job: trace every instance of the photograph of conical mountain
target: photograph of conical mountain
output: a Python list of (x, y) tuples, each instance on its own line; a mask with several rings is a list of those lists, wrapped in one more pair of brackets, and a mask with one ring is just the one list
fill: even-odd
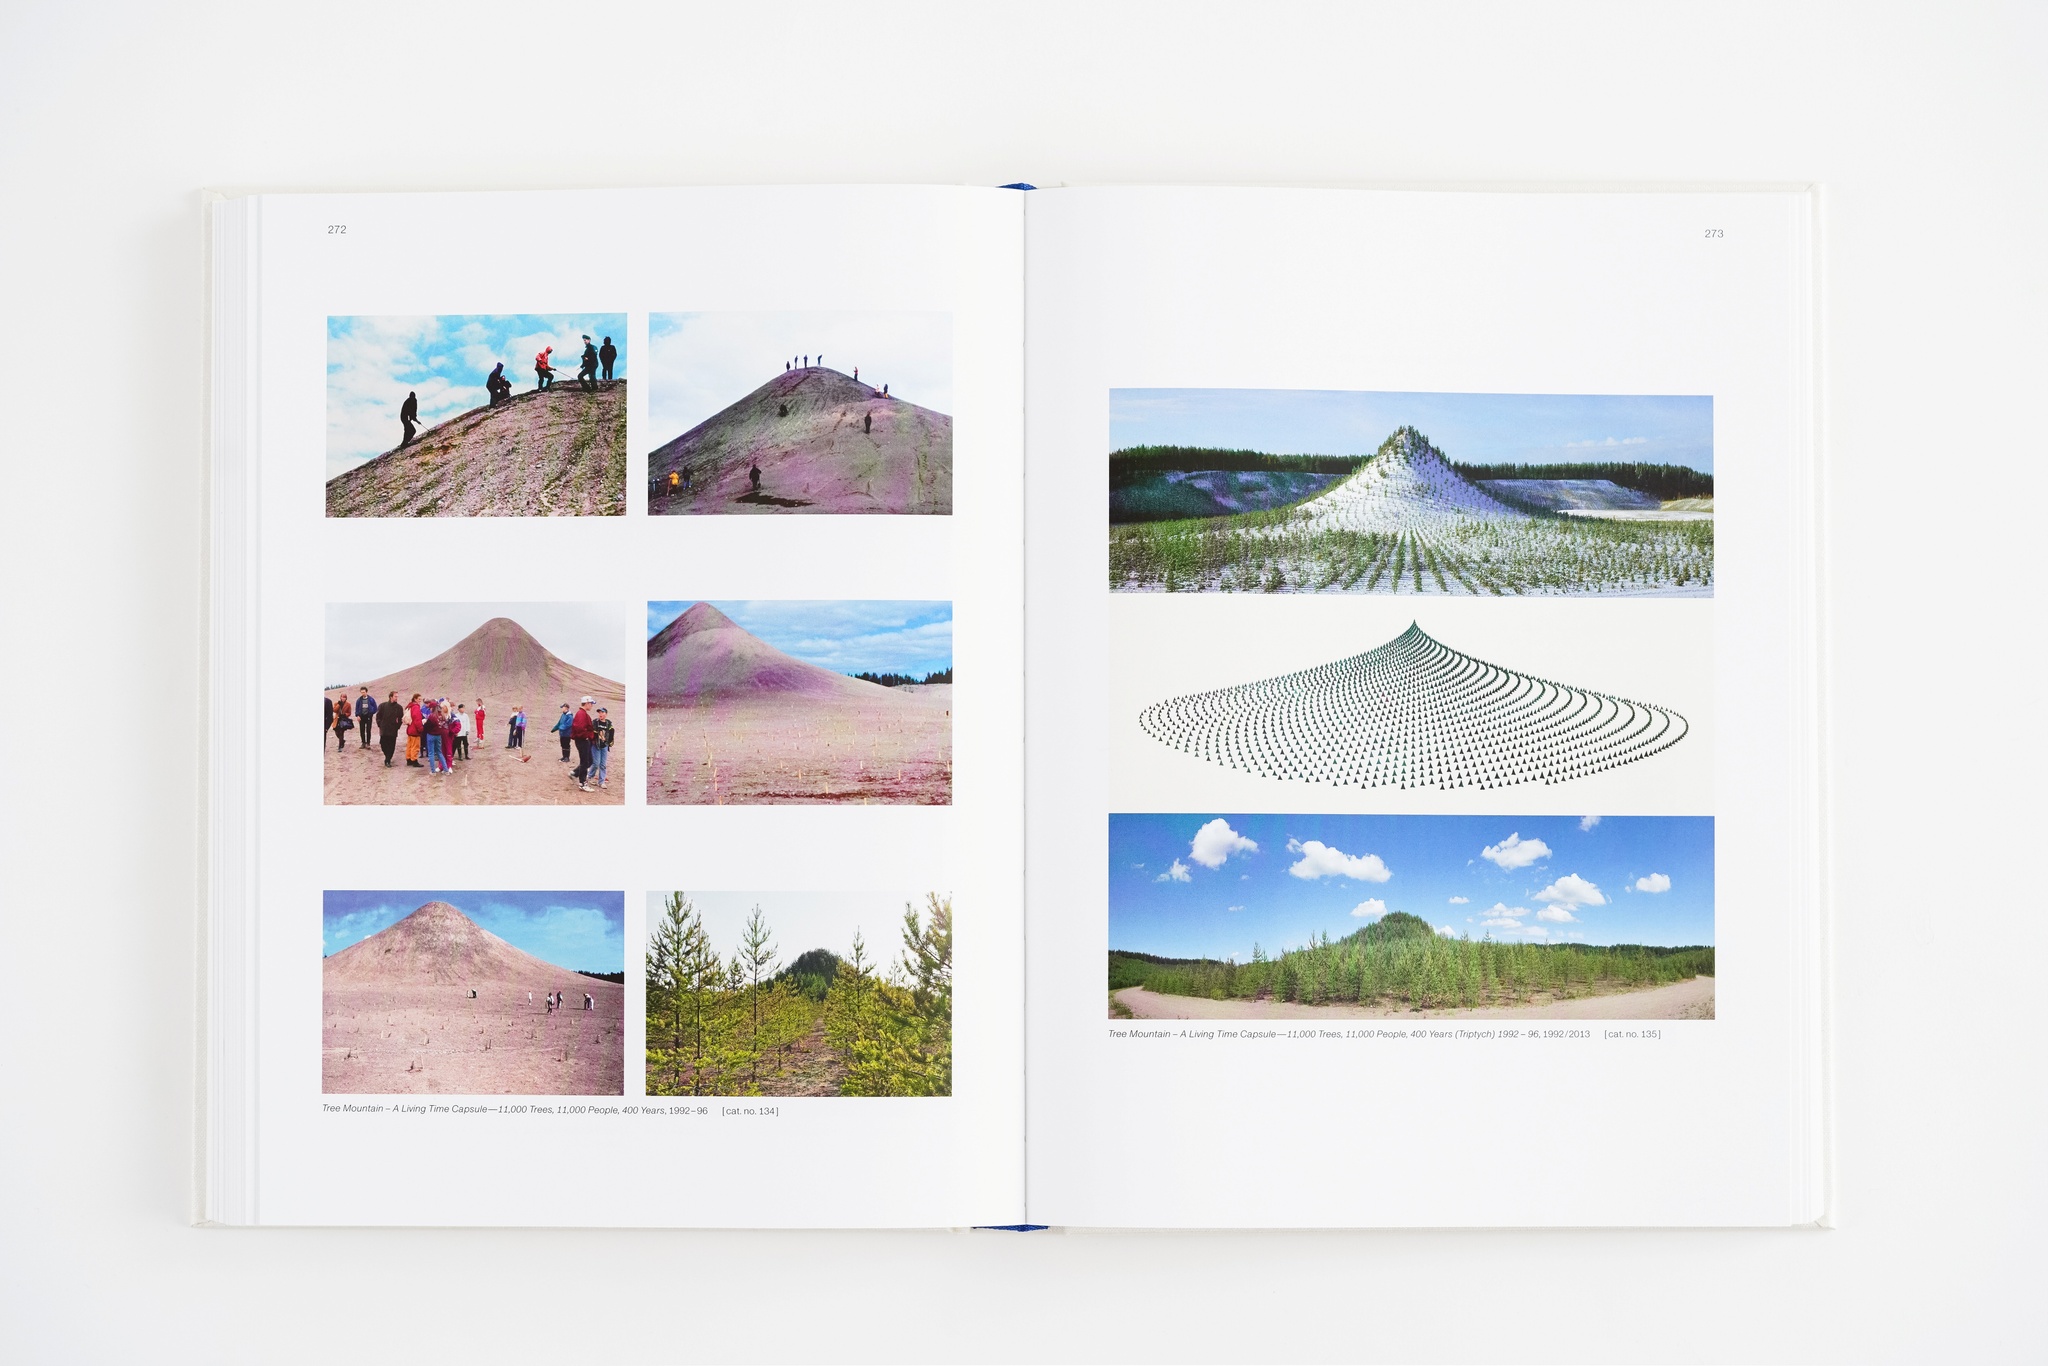
[(1314, 1020), (1401, 1018), (1674, 1020), (1715, 1018), (1715, 823), (1711, 817), (1113, 814), (1109, 817), (1107, 1006), (1110, 1019)]
[(952, 772), (952, 605), (948, 602), (832, 600), (678, 601), (647, 604), (648, 804), (950, 804)]
[(329, 679), (323, 701), (324, 799), (327, 804), (624, 805), (624, 674), (630, 659), (633, 609), (629, 603), (331, 603), (326, 608), (325, 668)]
[(323, 896), (322, 1091), (327, 1094), (621, 1095), (624, 1075), (624, 896), (618, 891), (328, 891)]
[(1713, 426), (1711, 397), (1477, 394), (1201, 389), (1111, 390), (1109, 480), (1110, 588), (1122, 592), (1398, 593), (1489, 596), (1534, 595), (1712, 596), (1714, 578)]
[(645, 1093), (651, 1096), (938, 1097), (952, 1094), (952, 897), (942, 893), (674, 891), (648, 894), (646, 930)]
[(326, 514), (332, 518), (624, 516), (627, 460), (626, 316), (614, 313), (581, 315), (336, 316), (328, 318)]
[(648, 508), (651, 516), (764, 513), (946, 515), (952, 512), (952, 315), (914, 312), (725, 312), (653, 314), (650, 319), (649, 423), (660, 444), (648, 456)]

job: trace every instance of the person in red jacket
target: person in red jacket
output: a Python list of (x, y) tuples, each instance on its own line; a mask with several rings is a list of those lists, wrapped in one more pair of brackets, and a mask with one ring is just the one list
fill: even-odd
[(575, 747), (578, 760), (577, 766), (572, 773), (572, 777), (578, 784), (580, 790), (588, 791), (587, 779), (593, 767), (592, 740), (592, 718), (589, 710), (593, 702), (592, 697), (584, 696), (572, 720), (569, 735)]
[(421, 757), (423, 742), (423, 724), (424, 714), (420, 694), (414, 693), (407, 708), (406, 743), (406, 767), (421, 767)]
[(551, 364), (552, 345), (544, 348), (535, 356), (535, 368), (537, 376), (537, 389), (545, 389), (552, 383), (555, 372)]
[(474, 738), (479, 748), (485, 744), (485, 723), (486, 717), (484, 699), (478, 698), (473, 712), (474, 722)]

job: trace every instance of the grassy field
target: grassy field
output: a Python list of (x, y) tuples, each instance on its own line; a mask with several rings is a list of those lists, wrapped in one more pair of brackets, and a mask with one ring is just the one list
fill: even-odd
[(1256, 946), (1252, 962), (1240, 964), (1209, 959), (1175, 959), (1112, 949), (1108, 956), (1108, 990), (1139, 986), (1161, 994), (1213, 999), (1269, 999), (1315, 1005), (1344, 1003), (1402, 1005), (1417, 1009), (1513, 1005), (1653, 987), (1715, 972), (1712, 946), (1666, 948), (1631, 945), (1530, 944), (1456, 940), (1437, 935), (1424, 920), (1395, 911), (1350, 936), (1334, 941), (1324, 938), (1269, 959)]

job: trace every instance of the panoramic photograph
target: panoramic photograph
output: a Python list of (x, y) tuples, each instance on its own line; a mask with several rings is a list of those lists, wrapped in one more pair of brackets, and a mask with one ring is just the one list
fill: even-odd
[(613, 313), (584, 315), (337, 316), (328, 318), (326, 514), (332, 518), (624, 516), (627, 461), (626, 316)]
[(1714, 1019), (1714, 823), (1711, 817), (1578, 816), (1574, 817), (1112, 814), (1109, 819), (1107, 1011), (1111, 1019), (1329, 1019), (1407, 1017), (1494, 1019)]
[(1714, 578), (1712, 399), (1704, 396), (1527, 395), (1204, 389), (1112, 389), (1108, 470), (1110, 588), (1122, 592), (1269, 592), (1508, 595), (1712, 596)]
[(623, 805), (625, 782), (613, 755), (622, 753), (625, 675), (632, 631), (630, 603), (331, 603), (326, 606), (323, 793), (326, 804)]
[(647, 801), (651, 804), (950, 804), (952, 780), (952, 605), (948, 602), (834, 600), (684, 601), (647, 603)]
[(952, 1094), (952, 909), (950, 893), (672, 891), (647, 895), (645, 1086), (649, 1096), (930, 1097)]
[(329, 891), (324, 894), (322, 921), (322, 1089), (325, 1094), (621, 1095), (624, 1075), (624, 899), (617, 891)]
[(659, 444), (648, 456), (648, 511), (655, 516), (783, 513), (945, 515), (952, 511), (952, 318), (947, 312), (782, 312), (657, 313), (650, 317), (649, 423)]

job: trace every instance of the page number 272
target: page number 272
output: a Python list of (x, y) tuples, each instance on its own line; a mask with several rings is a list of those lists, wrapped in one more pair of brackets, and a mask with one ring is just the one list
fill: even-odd
[[(346, 224), (329, 224), (326, 228), (327, 235), (345, 235), (348, 229)], [(1718, 231), (1713, 234), (1718, 236)]]
[(1713, 227), (1709, 227), (1704, 230), (1704, 237), (1708, 239), (1719, 239), (1725, 236), (1724, 229)]

